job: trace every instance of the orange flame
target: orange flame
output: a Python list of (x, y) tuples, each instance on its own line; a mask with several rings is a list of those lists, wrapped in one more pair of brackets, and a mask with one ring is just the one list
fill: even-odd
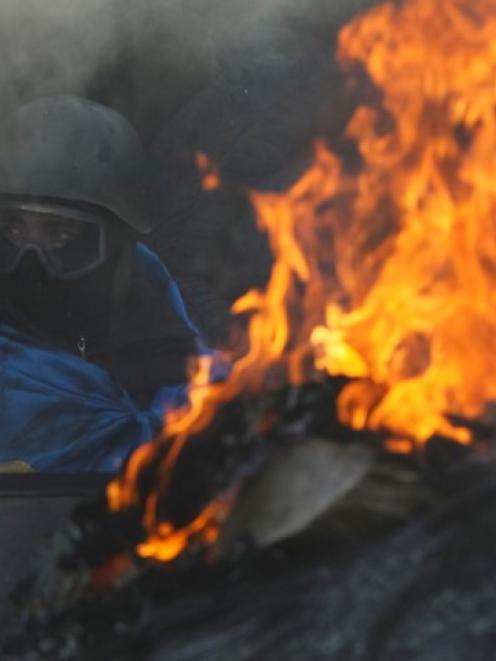
[(204, 190), (211, 191), (219, 189), (221, 184), (221, 180), (217, 166), (212, 162), (204, 152), (196, 152), (196, 165), (202, 176), (202, 185)]
[(212, 545), (217, 541), (221, 524), (226, 517), (231, 507), (233, 495), (231, 494), (229, 498), (225, 497), (206, 506), (198, 516), (189, 524), (183, 528), (176, 530), (169, 522), (161, 522), (156, 525), (153, 532), (145, 542), (137, 546), (137, 553), (143, 558), (151, 558), (163, 562), (169, 562), (175, 559), (187, 548), (196, 542), (208, 545)]
[[(318, 368), (362, 378), (345, 389), (338, 404), (341, 418), (355, 427), (386, 428), (421, 442), (438, 432), (464, 442), (471, 440), (468, 430), (453, 427), (446, 419), (447, 412), (476, 417), (486, 402), (496, 397), (496, 155), (496, 3), (492, 0), (472, 2), (461, 0), (413, 0), (402, 4), (386, 3), (352, 22), (340, 34), (339, 55), (343, 64), (359, 61), (382, 94), (381, 108), (358, 107), (346, 131), (357, 142), (364, 168), (356, 178), (353, 209), (343, 254), (338, 256), (339, 275), (349, 301), (347, 307), (332, 301), (327, 306), (326, 323), (313, 330), (312, 341), (319, 346)], [(376, 250), (363, 250), (362, 231), (373, 241), (375, 228), (388, 218), (390, 229)]]
[[(224, 383), (208, 384), (211, 358), (199, 358), (189, 389), (189, 407), (167, 414), (163, 439), (173, 439), (155, 490), (146, 497), (144, 522), (150, 538), (137, 548), (140, 555), (168, 560), (178, 556), (196, 534), (214, 540), (217, 517), (225, 516), (231, 501), (222, 499), (208, 507), (181, 532), (155, 519), (158, 494), (166, 493), (173, 465), (189, 437), (208, 426), (221, 406), (242, 392), (259, 390), (275, 368), (294, 384), (321, 372), (353, 378), (342, 391), (338, 403), (340, 420), (356, 428), (390, 430), (389, 449), (405, 453), (437, 432), (464, 443), (471, 441), (469, 429), (452, 425), (446, 414), (474, 417), (496, 393), (496, 0), (411, 0), (401, 3), (387, 2), (355, 19), (341, 31), (338, 56), (343, 68), (359, 65), (382, 94), (375, 105), (358, 107), (347, 126), (346, 135), (356, 142), (362, 165), (353, 172), (321, 142), (316, 143), (314, 163), (289, 190), (283, 193), (249, 193), (261, 228), (268, 235), (275, 262), (265, 291), (252, 290), (234, 304), (233, 312), (248, 315), (249, 350), (234, 361), (231, 373)], [(157, 457), (157, 442), (135, 452), (124, 473), (107, 487), (110, 509), (128, 507), (138, 499), (136, 483), (141, 470)]]

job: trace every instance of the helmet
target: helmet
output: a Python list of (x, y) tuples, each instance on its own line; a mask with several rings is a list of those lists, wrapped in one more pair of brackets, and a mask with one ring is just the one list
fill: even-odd
[(89, 100), (72, 96), (55, 96), (38, 99), (18, 109), (0, 127), (0, 199), (25, 201), (34, 200), (65, 205), (78, 204), (95, 206), (115, 216), (139, 233), (147, 233), (152, 229), (153, 199), (153, 178), (151, 164), (137, 133), (124, 117), (111, 109)]

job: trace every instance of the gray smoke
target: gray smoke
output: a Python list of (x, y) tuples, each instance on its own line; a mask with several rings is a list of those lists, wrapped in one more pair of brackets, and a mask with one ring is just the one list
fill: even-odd
[(291, 23), (312, 26), (332, 22), (342, 23), (367, 0), (193, 0), (35, 0), (0, 0), (0, 118), (22, 103), (42, 95), (61, 93), (87, 94), (115, 106), (141, 127), (145, 138), (151, 139), (162, 123), (216, 74), (216, 64), (224, 60), (226, 52), (239, 49), (240, 44), (251, 44), (259, 59), (270, 59), (276, 43)]
[[(41, 95), (67, 92), (100, 96), (117, 105), (125, 101), (124, 96), (132, 100), (130, 115), (146, 102), (139, 97), (160, 96), (163, 106), (178, 101), (171, 96), (181, 96), (188, 85), (206, 75), (211, 57), (210, 46), (201, 36), (201, 17), (190, 2), (183, 3), (158, 1), (137, 3), (132, 0), (48, 0), (0, 0), (0, 107), (3, 116), (21, 103)], [(173, 82), (174, 92), (168, 92), (168, 83), (177, 77), (181, 70), (183, 79), (181, 87)]]

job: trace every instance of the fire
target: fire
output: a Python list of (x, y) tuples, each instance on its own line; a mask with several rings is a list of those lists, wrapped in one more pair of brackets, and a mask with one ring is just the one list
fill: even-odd
[[(339, 402), (340, 419), (356, 427), (382, 428), (421, 442), (437, 432), (467, 443), (470, 433), (447, 422), (447, 412), (473, 418), (496, 394), (495, 362), (496, 336), (496, 3), (491, 0), (472, 2), (460, 0), (412, 0), (403, 4), (386, 3), (352, 22), (340, 34), (339, 57), (344, 66), (359, 61), (382, 94), (380, 105), (358, 107), (346, 131), (356, 142), (364, 164), (355, 179), (350, 224), (344, 233), (343, 253), (337, 256), (337, 267), (348, 304), (328, 301), (325, 321), (312, 332), (312, 341), (319, 349), (317, 368), (360, 378), (344, 389)], [(386, 218), (388, 227), (377, 249), (366, 249), (369, 240)]]
[(195, 542), (201, 544), (212, 545), (217, 541), (221, 524), (230, 510), (232, 497), (230, 498), (222, 498), (207, 505), (202, 511), (189, 525), (177, 530), (168, 522), (157, 524), (153, 532), (148, 539), (137, 547), (138, 554), (143, 558), (151, 558), (163, 562), (168, 562), (178, 557), (186, 548), (190, 548)]
[[(114, 510), (130, 506), (139, 499), (137, 485), (140, 472), (159, 456), (165, 444), (169, 448), (161, 465), (160, 478), (144, 504), (144, 524), (149, 538), (137, 548), (139, 555), (168, 561), (178, 556), (195, 536), (211, 542), (232, 501), (227, 496), (209, 505), (187, 527), (177, 531), (170, 522), (156, 521), (157, 499), (166, 492), (175, 461), (189, 438), (209, 425), (222, 405), (245, 391), (256, 392), (273, 380), (297, 383), (326, 374), (350, 377), (338, 400), (340, 420), (358, 429), (388, 430), (390, 449), (403, 452), (439, 433), (463, 443), (471, 441), (469, 429), (451, 424), (449, 414), (468, 418), (476, 416), (496, 397), (496, 0), (410, 0), (402, 3), (388, 2), (356, 18), (341, 31), (338, 50), (339, 63), (360, 79), (367, 76), (380, 93), (372, 104), (357, 107), (345, 132), (355, 143), (362, 162), (353, 168), (319, 140), (311, 166), (292, 187), (283, 193), (249, 192), (261, 231), (266, 231), (275, 260), (266, 291), (251, 290), (234, 304), (233, 312), (247, 317), (248, 350), (235, 350), (231, 374), (223, 383), (208, 383), (212, 358), (201, 358), (191, 379), (189, 407), (167, 414), (162, 438), (135, 452), (124, 473), (108, 486), (109, 507)], [(218, 174), (203, 155), (198, 160), (207, 181), (218, 184)]]
[(217, 190), (221, 184), (220, 175), (217, 167), (208, 157), (204, 152), (197, 152), (196, 157), (196, 164), (199, 171), (202, 176), (202, 185), (205, 191), (210, 191)]

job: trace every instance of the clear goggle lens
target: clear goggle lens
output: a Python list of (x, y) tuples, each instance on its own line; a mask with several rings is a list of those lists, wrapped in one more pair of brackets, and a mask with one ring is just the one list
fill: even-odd
[(54, 276), (62, 278), (76, 278), (92, 271), (106, 260), (106, 221), (89, 212), (72, 209), (59, 209), (49, 206), (34, 204), (0, 205), (0, 273), (12, 273), (28, 250), (35, 251), (47, 271)]

